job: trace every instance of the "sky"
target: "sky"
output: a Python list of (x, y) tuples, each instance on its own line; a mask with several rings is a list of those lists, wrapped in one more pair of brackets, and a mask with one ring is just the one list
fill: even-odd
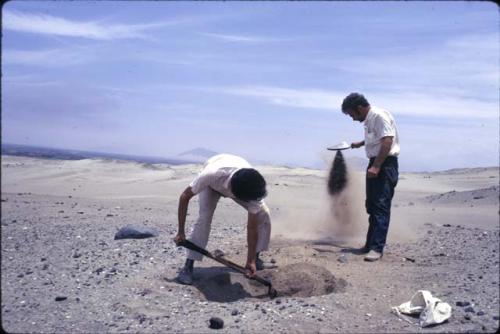
[[(400, 169), (404, 171), (431, 171), (455, 168), (499, 165), (499, 11), (493, 2), (456, 1), (452, 2), (313, 2), (265, 1), (261, 2), (89, 1), (10, 1), (2, 6), (2, 142), (9, 143), (159, 157), (176, 157), (179, 153), (198, 147), (243, 156), (251, 162), (293, 166), (324, 167), (329, 153), (325, 147), (344, 141), (350, 142), (363, 140), (363, 124), (353, 121), (340, 110), (343, 98), (353, 91), (363, 93), (372, 105), (389, 110), (395, 118), (400, 138)], [(365, 157), (364, 149), (345, 151), (346, 157)]]

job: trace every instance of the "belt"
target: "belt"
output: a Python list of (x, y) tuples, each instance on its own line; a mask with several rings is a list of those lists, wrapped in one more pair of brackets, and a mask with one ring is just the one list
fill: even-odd
[[(386, 165), (387, 163), (392, 164), (397, 164), (398, 162), (398, 157), (396, 156), (387, 156), (382, 165)], [(376, 158), (370, 158), (369, 161), (369, 165), (373, 164)]]

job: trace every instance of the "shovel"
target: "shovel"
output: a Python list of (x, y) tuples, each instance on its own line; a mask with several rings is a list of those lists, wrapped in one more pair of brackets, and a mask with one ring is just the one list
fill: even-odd
[(342, 141), (342, 142), (336, 145), (335, 145), (328, 147), (327, 146), (327, 150), (335, 151), (339, 151), (349, 149), (351, 148), (351, 145), (344, 141)]
[[(217, 256), (187, 240), (185, 240), (178, 243), (177, 246), (182, 246), (188, 249), (195, 251), (216, 261), (236, 271), (246, 275), (247, 271), (245, 268), (222, 257), (223, 255)], [(271, 282), (268, 281), (256, 275), (250, 278), (257, 281), (262, 284), (268, 287), (268, 294), (270, 298), (274, 298), (277, 296), (277, 292), (272, 286)]]

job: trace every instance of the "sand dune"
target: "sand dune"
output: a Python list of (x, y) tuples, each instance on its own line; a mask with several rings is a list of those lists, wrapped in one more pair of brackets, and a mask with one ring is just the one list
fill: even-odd
[(468, 203), (471, 205), (498, 205), (499, 199), (499, 185), (486, 188), (479, 189), (467, 191), (452, 191), (444, 193), (438, 195), (434, 195), (426, 196), (425, 199), (430, 203), (435, 203), (452, 205), (456, 205), (460, 203)]

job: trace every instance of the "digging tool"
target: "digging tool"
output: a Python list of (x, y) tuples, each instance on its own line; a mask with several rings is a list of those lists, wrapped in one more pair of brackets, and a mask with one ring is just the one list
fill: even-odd
[[(195, 251), (216, 261), (234, 270), (243, 274), (247, 274), (247, 270), (243, 267), (226, 259), (221, 255), (217, 256), (187, 240), (177, 243), (178, 246), (182, 246), (188, 249)], [(271, 298), (275, 298), (277, 295), (277, 291), (273, 288), (271, 283), (263, 278), (256, 275), (249, 278), (257, 281), (262, 284), (268, 287), (268, 294)]]

